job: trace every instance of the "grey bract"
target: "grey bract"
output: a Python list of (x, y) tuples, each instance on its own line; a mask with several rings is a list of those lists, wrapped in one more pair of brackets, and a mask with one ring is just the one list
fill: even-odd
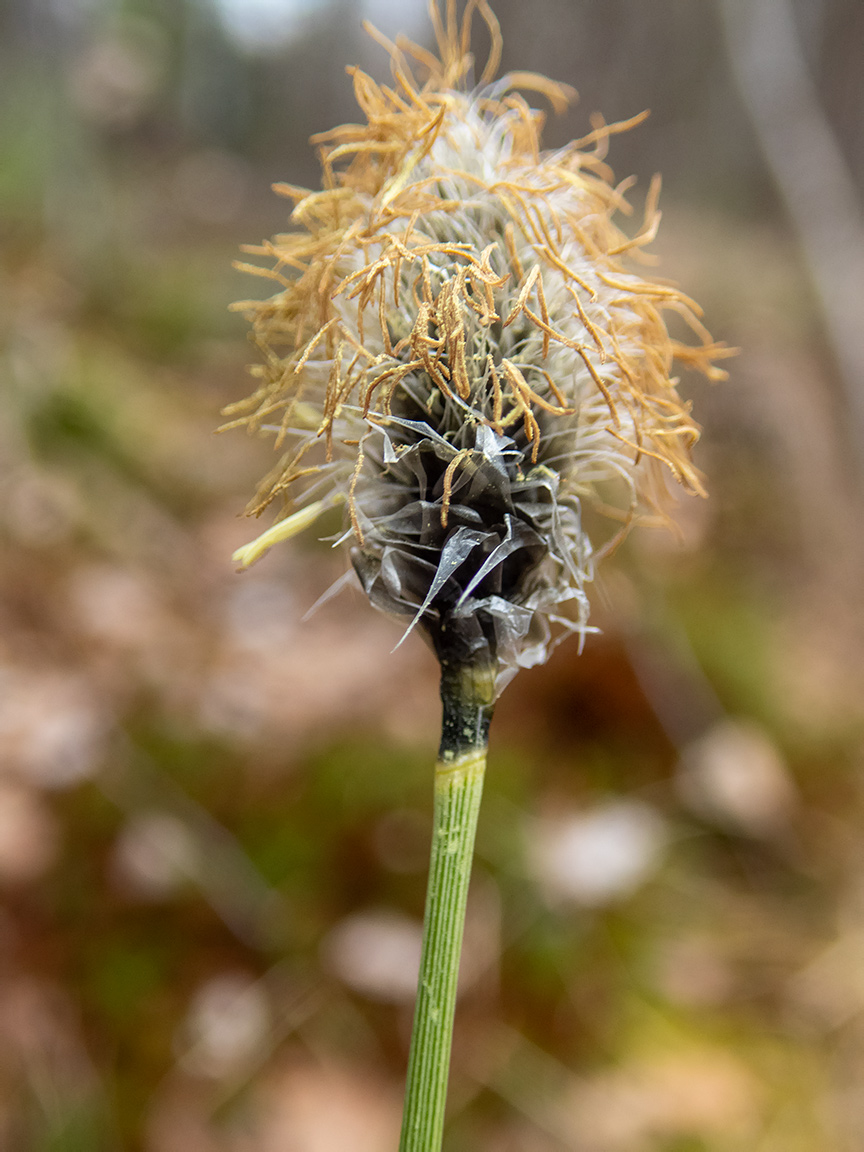
[[(436, 427), (427, 420), (392, 415), (364, 436), (365, 462), (355, 490), (356, 510), (364, 543), (351, 547), (352, 563), (373, 605), (389, 614), (412, 617), (408, 630), (420, 626), (440, 657), (462, 662), (497, 663), (499, 692), (519, 669), (545, 661), (553, 638), (553, 625), (559, 625), (556, 638), (585, 628), (589, 606), (582, 586), (590, 577), (590, 546), (581, 528), (580, 505), (575, 495), (560, 495), (560, 476), (539, 459), (535, 465), (517, 439), (466, 418), (455, 401), (438, 397)], [(472, 452), (455, 471), (445, 525), (442, 512), (446, 469), (463, 448)]]

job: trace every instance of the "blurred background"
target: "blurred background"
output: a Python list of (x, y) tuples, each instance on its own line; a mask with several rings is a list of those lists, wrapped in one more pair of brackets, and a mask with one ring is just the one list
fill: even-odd
[[(274, 180), (318, 186), (310, 135), (356, 117), (346, 63), (387, 78), (388, 59), (361, 31), (361, 19), (430, 43), (424, 0), (1, 0), (0, 14), (0, 1148), (18, 1152), (381, 1152), (396, 1146), (420, 935), (438, 715), (435, 663), (418, 638), (391, 654), (400, 631), (348, 591), (303, 623), (304, 613), (344, 569), (345, 558), (307, 538), (279, 548), (241, 577), (229, 556), (259, 530), (240, 515), (256, 481), (272, 464), (270, 445), (233, 432), (214, 439), (220, 407), (248, 391), (246, 324), (227, 304), (268, 290), (230, 265), (240, 248), (287, 227), (286, 204), (268, 190)], [(636, 216), (653, 172), (664, 173), (661, 269), (703, 304), (713, 335), (743, 348), (725, 385), (683, 381), (705, 433), (697, 452), (712, 498), (678, 505), (679, 535), (642, 529), (604, 566), (593, 590), (595, 635), (517, 678), (498, 706), (470, 905), (453, 1064), (448, 1152), (850, 1152), (864, 1146), (864, 613), (861, 518), (864, 487), (864, 11), (859, 0), (533, 0), (496, 0), (505, 39), (504, 67), (540, 71), (578, 87), (581, 101), (546, 129), (550, 146), (585, 133), (595, 109), (612, 121), (652, 108), (647, 124), (611, 142), (616, 177), (637, 174)]]

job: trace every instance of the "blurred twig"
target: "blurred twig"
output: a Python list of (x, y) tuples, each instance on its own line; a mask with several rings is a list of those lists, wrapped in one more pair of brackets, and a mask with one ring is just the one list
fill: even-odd
[(733, 71), (768, 164), (785, 203), (811, 273), (826, 332), (839, 372), (859, 486), (864, 489), (864, 328), (861, 303), (864, 298), (864, 214), (854, 181), (831, 127), (824, 114), (797, 35), (793, 13), (788, 0), (719, 0), (719, 7)]
[(132, 813), (148, 808), (173, 814), (182, 821), (195, 845), (200, 864), (191, 878), (212, 908), (237, 939), (251, 947), (267, 951), (279, 940), (288, 918), (281, 894), (267, 883), (233, 835), (159, 769), (144, 750), (134, 744), (121, 729), (114, 736), (117, 753), (109, 768), (101, 773), (98, 781), (102, 791), (120, 810)]

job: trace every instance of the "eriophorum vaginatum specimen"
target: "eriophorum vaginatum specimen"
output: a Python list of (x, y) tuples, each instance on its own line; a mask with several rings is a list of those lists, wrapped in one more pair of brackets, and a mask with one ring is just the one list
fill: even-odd
[[(553, 153), (540, 151), (542, 116), (519, 92), (538, 91), (558, 110), (574, 95), (567, 87), (531, 74), (513, 73), (494, 81), (500, 43), (494, 16), (484, 2), (469, 4), (459, 28), (451, 8), (445, 25), (433, 6), (441, 60), (408, 42), (390, 46), (395, 84), (386, 88), (352, 68), (356, 97), (367, 121), (317, 136), (325, 187), (317, 193), (280, 184), (276, 190), (297, 202), (291, 217), (299, 228), (249, 251), (273, 261), (262, 273), (278, 281), (281, 290), (268, 300), (238, 305), (249, 312), (263, 359), (258, 390), (228, 413), (251, 428), (272, 430), (285, 455), (259, 491), (255, 512), (280, 497), (296, 512), (236, 557), (244, 565), (336, 503), (344, 503), (352, 563), (373, 605), (422, 628), (441, 657), (451, 649), (493, 666), (499, 691), (519, 667), (544, 661), (554, 635), (585, 628), (593, 549), (582, 525), (582, 502), (598, 500), (597, 484), (615, 479), (626, 494), (622, 518), (663, 506), (666, 470), (689, 492), (702, 492), (689, 452), (698, 432), (671, 376), (675, 359), (717, 379), (716, 347), (697, 318), (699, 308), (673, 287), (644, 278), (629, 265), (657, 229), (656, 181), (647, 199), (644, 227), (629, 239), (613, 220), (626, 204), (603, 159), (608, 137), (628, 125), (598, 126), (587, 137)], [(476, 9), (492, 31), (493, 51), (477, 87), (469, 86), (468, 26)], [(663, 314), (682, 315), (700, 342), (693, 348), (669, 336)]]
[[(311, 525), (328, 509), (341, 505), (354, 570), (373, 604), (425, 633), (441, 662), (442, 737), (435, 777), (434, 834), (402, 1135), (401, 1152), (436, 1152), (441, 1143), (461, 937), (491, 715), (499, 692), (517, 669), (544, 661), (556, 638), (587, 627), (586, 587), (597, 552), (583, 526), (582, 508), (592, 501), (625, 525), (644, 512), (662, 513), (670, 475), (691, 493), (703, 491), (689, 454), (698, 433), (672, 375), (675, 360), (717, 379), (724, 375), (712, 362), (727, 351), (713, 343), (698, 319), (698, 308), (674, 287), (642, 277), (633, 266), (656, 232), (658, 183), (651, 184), (642, 228), (629, 238), (614, 221), (627, 205), (603, 158), (611, 134), (634, 124), (596, 125), (590, 135), (556, 152), (540, 151), (541, 116), (520, 93), (537, 92), (559, 110), (573, 94), (567, 87), (525, 72), (494, 79), (500, 52), (498, 25), (485, 0), (469, 0), (460, 23), (452, 0), (443, 20), (434, 0), (430, 6), (440, 57), (408, 42), (389, 43), (394, 84), (384, 87), (354, 68), (355, 94), (367, 121), (318, 136), (324, 188), (316, 193), (280, 184), (276, 189), (293, 200), (296, 229), (250, 251), (270, 262), (253, 270), (278, 282), (277, 295), (245, 305), (263, 358), (256, 393), (228, 410), (233, 422), (273, 433), (284, 454), (252, 506), (258, 513), (278, 498), (287, 516), (234, 556), (244, 568), (275, 543)], [(477, 12), (491, 33), (491, 56), (475, 88), (468, 33)], [(670, 311), (690, 326), (695, 346), (674, 339), (664, 323)]]

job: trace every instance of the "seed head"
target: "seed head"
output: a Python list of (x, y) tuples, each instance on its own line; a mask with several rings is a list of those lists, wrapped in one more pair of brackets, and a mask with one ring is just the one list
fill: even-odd
[[(597, 554), (582, 525), (583, 503), (595, 503), (627, 525), (638, 515), (663, 513), (667, 473), (691, 493), (705, 494), (689, 453), (699, 433), (671, 375), (674, 360), (720, 380), (725, 374), (712, 363), (730, 350), (712, 343), (694, 303), (669, 284), (644, 279), (631, 266), (657, 232), (659, 180), (651, 182), (642, 229), (629, 239), (614, 220), (629, 208), (604, 159), (610, 137), (645, 118), (608, 126), (597, 117), (592, 133), (556, 152), (540, 151), (543, 114), (529, 106), (523, 92), (540, 93), (559, 112), (576, 93), (534, 73), (511, 73), (495, 81), (501, 41), (497, 23), (485, 0), (469, 0), (460, 25), (451, 0), (445, 17), (431, 4), (440, 57), (402, 39), (393, 44), (369, 29), (390, 51), (394, 84), (385, 87), (357, 69), (349, 69), (365, 121), (316, 136), (323, 172), (322, 192), (277, 185), (276, 191), (294, 201), (293, 231), (247, 251), (270, 260), (268, 267), (242, 265), (279, 283), (275, 296), (235, 306), (248, 313), (263, 361), (255, 394), (226, 410), (234, 423), (272, 432), (283, 455), (250, 507), (257, 514), (279, 497), (290, 514), (235, 556), (242, 566), (341, 503), (353, 567), (374, 606), (422, 628), (441, 659), (491, 663), (499, 691), (519, 667), (543, 662), (556, 638), (586, 628), (588, 605), (584, 589)], [(487, 23), (493, 45), (479, 84), (471, 87), (470, 25), (475, 12)], [(671, 311), (683, 319), (699, 341), (692, 347), (670, 337), (663, 317)], [(615, 511), (607, 489), (624, 493)]]

